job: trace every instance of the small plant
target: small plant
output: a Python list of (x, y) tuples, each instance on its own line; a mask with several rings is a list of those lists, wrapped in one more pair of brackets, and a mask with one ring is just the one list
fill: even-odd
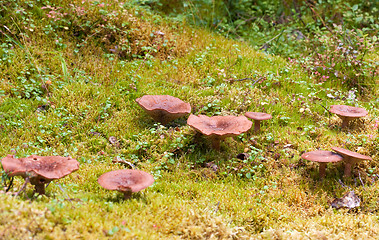
[(318, 33), (315, 38), (308, 39), (307, 50), (308, 54), (300, 63), (308, 72), (310, 76), (314, 77), (319, 82), (324, 82), (329, 81), (336, 85), (345, 86), (349, 88), (356, 88), (361, 92), (368, 91), (375, 82), (374, 78), (378, 73), (378, 63), (370, 62), (365, 58), (368, 52), (373, 51), (376, 44), (376, 38), (370, 38), (362, 30), (346, 29), (340, 25), (335, 25), (330, 33)]

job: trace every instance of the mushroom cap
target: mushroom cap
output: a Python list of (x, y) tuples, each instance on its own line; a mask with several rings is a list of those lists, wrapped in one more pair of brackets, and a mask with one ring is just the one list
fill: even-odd
[(263, 120), (267, 120), (272, 118), (272, 115), (268, 114), (269, 113), (257, 112), (247, 112), (246, 111), (245, 116), (251, 119), (260, 121)]
[(306, 160), (317, 162), (325, 163), (330, 162), (337, 162), (342, 160), (343, 158), (343, 157), (336, 153), (329, 151), (320, 150), (316, 150), (316, 151), (307, 152), (302, 154), (301, 157), (302, 158)]
[(76, 160), (69, 157), (53, 156), (42, 156), (32, 155), (28, 157), (24, 158), (13, 158), (13, 156), (8, 155), (7, 157), (2, 159), (2, 164), (5, 171), (11, 176), (15, 176), (19, 175), (24, 177), (30, 175), (33, 177), (39, 176), (48, 180), (58, 179), (63, 177), (79, 169), (79, 162)]
[(339, 154), (345, 157), (345, 156), (348, 157), (358, 160), (372, 160), (372, 158), (368, 156), (360, 154), (356, 152), (355, 152), (345, 149), (337, 147), (332, 147), (332, 151), (333, 150)]
[(209, 117), (204, 115), (200, 115), (196, 116), (191, 114), (186, 123), (199, 132), (203, 134), (208, 136), (227, 137), (236, 136), (249, 130), (253, 123), (244, 116), (215, 116)]
[(106, 189), (111, 190), (115, 190), (123, 192), (129, 191), (133, 192), (137, 192), (148, 187), (154, 183), (154, 179), (152, 175), (146, 172), (138, 170), (130, 169), (124, 169), (112, 171), (105, 173), (98, 178), (98, 183)]
[(5, 172), (10, 176), (25, 176), (26, 174), (27, 169), (25, 164), (22, 158), (14, 158), (14, 156), (12, 155), (8, 155), (1, 160), (2, 166)]
[(358, 118), (366, 116), (368, 113), (365, 109), (357, 107), (350, 106), (344, 105), (331, 105), (330, 109), (329, 110), (330, 112), (342, 117), (353, 118)]
[(183, 116), (191, 112), (191, 108), (190, 104), (183, 101), (178, 98), (168, 95), (145, 95), (140, 98), (136, 99), (137, 104), (141, 106), (145, 111), (149, 115), (156, 121), (163, 123), (167, 123), (175, 119)]

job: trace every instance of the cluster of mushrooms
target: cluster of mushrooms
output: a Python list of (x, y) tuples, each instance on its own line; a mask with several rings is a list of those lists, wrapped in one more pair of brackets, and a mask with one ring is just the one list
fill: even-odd
[[(260, 132), (260, 121), (271, 119), (271, 115), (267, 113), (257, 112), (246, 112), (244, 116), (214, 116), (210, 117), (203, 115), (195, 115), (191, 114), (187, 120), (187, 124), (200, 133), (208, 137), (211, 142), (214, 149), (219, 150), (221, 141), (226, 138), (236, 136), (249, 130), (252, 126), (252, 122), (246, 118), (254, 119), (254, 132)], [(191, 107), (189, 103), (184, 102), (178, 98), (167, 95), (145, 95), (135, 101), (145, 110), (145, 112), (149, 115), (156, 121), (165, 124), (175, 119), (191, 113)], [(351, 170), (355, 163), (364, 160), (372, 160), (370, 157), (338, 147), (332, 147), (334, 152), (321, 150), (304, 153), (301, 157), (304, 159), (321, 163), (320, 164), (319, 174), (321, 179), (325, 177), (326, 164), (329, 162), (337, 162), (343, 160), (345, 163), (344, 175), (348, 177), (351, 176)], [(341, 128), (346, 128), (349, 122), (355, 119), (366, 116), (368, 113), (365, 109), (361, 108), (343, 105), (332, 105), (329, 111), (337, 115), (342, 120), (342, 124)]]
[[(79, 163), (77, 160), (70, 157), (54, 156), (40, 156), (34, 155), (24, 158), (16, 158), (11, 155), (9, 155), (2, 159), (1, 162), (4, 170), (9, 177), (22, 176), (25, 180), (24, 184), (16, 195), (23, 191), (28, 183), (32, 184), (35, 188), (33, 194), (45, 195), (45, 188), (51, 181), (62, 178), (79, 169)], [(131, 194), (146, 188), (154, 183), (154, 179), (152, 175), (143, 171), (132, 169), (123, 169), (105, 173), (98, 178), (98, 183), (106, 189), (119, 191), (123, 193), (125, 199), (130, 198)], [(9, 190), (12, 184), (10, 183), (7, 190)]]
[[(34, 193), (41, 194), (45, 194), (45, 188), (51, 181), (62, 178), (79, 169), (79, 162), (71, 157), (51, 156), (40, 156), (34, 155), (24, 158), (15, 158), (11, 154), (1, 160), (2, 165), (4, 170), (9, 177), (21, 176), (25, 179), (25, 183), (21, 188), (17, 195), (25, 188), (28, 183), (32, 184), (35, 188)], [(221, 141), (226, 138), (236, 136), (248, 131), (252, 126), (252, 122), (247, 118), (254, 119), (254, 132), (260, 131), (260, 122), (273, 118), (270, 114), (258, 112), (248, 112), (243, 116), (214, 116), (210, 117), (203, 115), (195, 115), (191, 114), (187, 120), (187, 124), (200, 133), (208, 137), (210, 140), (214, 149), (219, 150)], [(166, 124), (176, 119), (191, 113), (191, 107), (189, 103), (184, 102), (178, 98), (167, 95), (146, 95), (135, 100), (155, 121)], [(154, 183), (154, 179), (152, 175), (143, 171), (132, 169), (123, 169), (105, 173), (98, 178), (98, 183), (106, 189), (119, 191), (123, 193), (125, 199), (129, 199), (133, 192), (137, 192), (146, 188)], [(343, 160), (345, 164), (344, 176), (351, 176), (351, 170), (355, 163), (364, 160), (372, 160), (370, 157), (338, 147), (333, 147), (334, 152), (321, 150), (304, 153), (301, 157), (304, 159), (320, 163), (319, 174), (322, 179), (325, 175), (325, 170), (327, 162), (337, 162)], [(350, 120), (368, 115), (367, 111), (361, 108), (342, 105), (331, 105), (330, 112), (334, 113), (342, 119), (342, 128), (347, 127)], [(12, 186), (11, 181), (7, 190)]]

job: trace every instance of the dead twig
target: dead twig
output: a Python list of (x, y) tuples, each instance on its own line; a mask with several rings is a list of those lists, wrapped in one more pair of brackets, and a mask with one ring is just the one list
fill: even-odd
[(256, 81), (253, 82), (252, 86), (253, 86), (258, 82), (266, 78), (264, 77), (259, 77), (259, 78), (255, 80), (255, 79), (251, 78), (247, 77), (249, 78), (235, 79), (227, 79), (226, 81), (230, 82), (231, 83), (239, 81), (254, 80)]
[(8, 192), (12, 186), (13, 184), (14, 177), (11, 177), (10, 180), (9, 186), (7, 187), (6, 192)]
[(59, 183), (55, 183), (60, 189), (67, 197), (67, 199), (71, 199), (68, 195), (64, 190), (60, 184)]
[(338, 183), (344, 188), (348, 188), (347, 187), (341, 180), (342, 179), (338, 179)]
[(112, 162), (114, 163), (118, 163), (131, 167), (133, 169), (137, 168), (135, 166), (135, 165), (129, 162), (124, 160), (119, 157), (117, 157), (113, 159)]
[(361, 178), (361, 176), (360, 172), (358, 172), (358, 176), (361, 183), (364, 188), (365, 186)]
[(26, 176), (24, 184), (22, 186), (18, 192), (17, 192), (15, 196), (18, 196), (21, 192), (25, 191), (27, 185), (30, 181), (28, 176), (27, 178)]
[(323, 107), (328, 114), (328, 121), (329, 123), (328, 124), (330, 125), (330, 118), (332, 114), (330, 112), (326, 107), (321, 104), (318, 104)]

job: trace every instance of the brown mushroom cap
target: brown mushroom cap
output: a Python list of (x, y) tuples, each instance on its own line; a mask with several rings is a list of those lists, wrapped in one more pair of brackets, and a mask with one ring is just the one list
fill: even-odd
[(344, 105), (331, 105), (330, 109), (328, 110), (332, 113), (334, 113), (342, 119), (342, 128), (346, 127), (348, 124), (348, 122), (354, 119), (366, 116), (368, 113), (365, 109), (357, 107), (355, 107)]
[(210, 136), (214, 135), (225, 138), (239, 135), (247, 131), (251, 128), (252, 124), (253, 123), (243, 116), (215, 116), (209, 117), (204, 115), (200, 115), (196, 116), (191, 114), (187, 120), (187, 124), (191, 126), (191, 127), (205, 135)]
[(178, 98), (168, 95), (145, 95), (140, 98), (137, 98), (136, 101), (145, 111), (149, 115), (156, 121), (165, 124), (171, 121), (190, 113), (191, 111), (191, 107), (189, 103), (184, 102)]
[(218, 149), (220, 148), (220, 141), (227, 137), (231, 137), (239, 135), (247, 131), (251, 128), (252, 124), (253, 123), (243, 116), (215, 116), (209, 117), (204, 115), (200, 115), (196, 116), (191, 114), (187, 120), (187, 124), (189, 125), (197, 131), (207, 136), (211, 139), (213, 148)]
[(351, 172), (354, 164), (360, 161), (367, 160), (372, 160), (372, 158), (368, 156), (363, 155), (349, 150), (337, 147), (332, 147), (332, 150), (336, 151), (339, 154), (343, 156), (343, 160), (345, 163), (344, 176), (348, 177), (351, 176)]
[(24, 158), (14, 158), (13, 156), (9, 155), (2, 159), (2, 166), (6, 173), (10, 176), (21, 176), (26, 178), (26, 182), (30, 182), (31, 184), (35, 186), (35, 191), (40, 194), (45, 194), (45, 184), (55, 179), (59, 179), (79, 169), (79, 162), (76, 160), (69, 157), (53, 156), (42, 156), (32, 155), (28, 157)]
[(69, 157), (53, 156), (42, 156), (32, 155), (28, 157), (24, 158), (15, 158), (9, 154), (8, 156), (2, 159), (3, 169), (11, 176), (26, 176), (27, 174), (33, 176), (39, 176), (44, 178), (48, 180), (58, 179), (63, 177), (79, 169), (79, 162), (76, 160)]
[(10, 177), (17, 176), (25, 176), (27, 171), (26, 169), (27, 169), (23, 159), (21, 158), (14, 158), (14, 156), (12, 155), (8, 155), (1, 160), (2, 166), (4, 170)]
[(302, 154), (301, 157), (302, 158), (306, 160), (317, 162), (327, 163), (330, 162), (337, 162), (342, 160), (343, 159), (340, 155), (330, 151), (318, 150), (314, 151), (308, 152)]
[(59, 179), (79, 169), (79, 162), (75, 159), (69, 157), (55, 156), (40, 156), (32, 155), (24, 159), (27, 164), (27, 171), (32, 171), (36, 174), (46, 179), (50, 180)]
[(346, 156), (358, 160), (356, 161), (367, 160), (372, 160), (372, 158), (368, 156), (360, 154), (356, 152), (355, 152), (345, 149), (337, 147), (332, 147), (332, 151), (333, 150), (339, 154), (345, 157)]
[(338, 115), (339, 116), (354, 118), (357, 118), (366, 116), (368, 113), (365, 109), (357, 107), (350, 106), (344, 105), (331, 105), (330, 109), (329, 111)]
[(335, 152), (321, 150), (317, 150), (315, 151), (307, 152), (301, 155), (301, 158), (311, 161), (318, 162), (320, 163), (319, 171), (319, 175), (321, 179), (326, 175), (325, 171), (327, 163), (332, 162), (337, 162), (342, 160), (344, 158), (338, 154), (334, 153)]
[(255, 132), (259, 132), (260, 130), (260, 125), (261, 121), (270, 119), (273, 117), (269, 114), (260, 112), (246, 112), (245, 115), (247, 117), (254, 120), (254, 130)]
[(146, 188), (154, 183), (154, 179), (152, 175), (146, 172), (138, 170), (130, 169), (123, 169), (121, 170), (117, 170), (105, 173), (98, 178), (98, 183), (106, 189), (111, 190), (115, 190), (123, 192), (137, 192)]
[(272, 117), (273, 116), (267, 113), (259, 112), (246, 112), (245, 115), (247, 117), (254, 120), (259, 120), (259, 121), (271, 119)]

